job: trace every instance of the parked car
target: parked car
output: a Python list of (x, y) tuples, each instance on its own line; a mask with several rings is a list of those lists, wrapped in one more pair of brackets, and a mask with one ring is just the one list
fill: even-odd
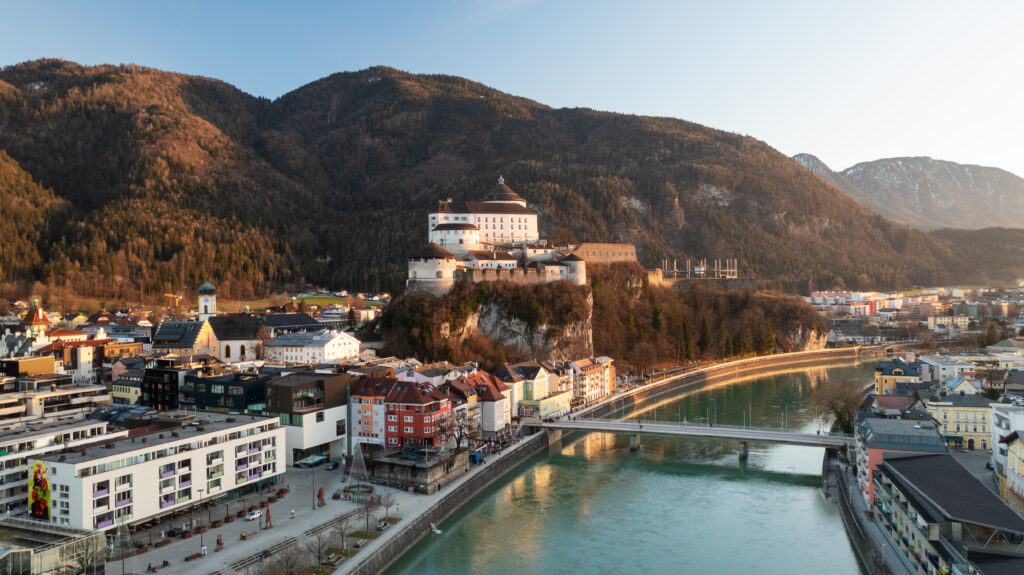
[(326, 470), (330, 471), (331, 470), (337, 469), (340, 465), (340, 463), (336, 461), (335, 462), (331, 462), (326, 466)]
[(248, 513), (246, 517), (246, 521), (253, 521), (258, 519), (262, 517), (262, 511), (258, 509)]

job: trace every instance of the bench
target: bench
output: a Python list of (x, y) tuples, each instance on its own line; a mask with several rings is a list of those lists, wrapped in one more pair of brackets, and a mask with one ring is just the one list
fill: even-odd
[(356, 542), (355, 547), (360, 549), (369, 542), (368, 541), (367, 539), (360, 539), (360, 540)]
[(257, 533), (257, 531), (247, 532), (243, 531), (240, 535), (240, 539), (242, 540), (246, 540), (247, 538), (248, 537), (253, 535)]

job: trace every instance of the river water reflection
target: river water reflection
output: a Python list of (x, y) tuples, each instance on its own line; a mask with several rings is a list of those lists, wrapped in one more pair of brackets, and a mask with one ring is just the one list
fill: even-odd
[[(643, 451), (628, 452), (629, 437), (595, 433), (568, 436), (559, 448), (537, 455), (484, 491), (439, 526), (444, 533), (428, 535), (387, 571), (392, 574), (515, 573), (811, 573), (857, 574), (861, 572), (836, 507), (820, 493), (821, 448), (751, 444), (748, 462), (739, 463), (735, 441), (643, 437)], [(874, 364), (812, 369), (715, 384), (712, 388), (668, 394), (621, 415), (659, 421), (703, 422), (706, 417), (721, 424), (796, 429), (812, 433), (827, 422), (811, 406), (810, 397), (815, 387), (843, 378), (869, 382)]]

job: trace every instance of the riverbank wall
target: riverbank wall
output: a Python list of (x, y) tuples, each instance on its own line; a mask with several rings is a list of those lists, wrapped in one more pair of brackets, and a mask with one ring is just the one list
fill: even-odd
[(596, 418), (607, 417), (616, 412), (639, 404), (654, 397), (683, 388), (696, 388), (713, 383), (766, 371), (772, 369), (794, 369), (811, 364), (818, 365), (861, 360), (871, 356), (860, 347), (852, 347), (769, 355), (743, 359), (699, 368), (653, 381), (637, 388), (614, 395), (574, 414), (573, 418)]
[(489, 456), (487, 464), (449, 486), (440, 499), (415, 516), (406, 518), (389, 529), (398, 530), (379, 546), (367, 550), (366, 554), (361, 553), (334, 572), (339, 574), (370, 575), (382, 572), (426, 535), (432, 532), (431, 523), (437, 525), (497, 479), (548, 447), (547, 433), (540, 432), (531, 435), (497, 456)]

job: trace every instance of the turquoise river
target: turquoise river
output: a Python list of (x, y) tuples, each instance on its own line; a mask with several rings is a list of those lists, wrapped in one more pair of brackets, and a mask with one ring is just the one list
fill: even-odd
[[(536, 573), (540, 574), (717, 573), (727, 574), (862, 573), (835, 505), (821, 494), (822, 448), (752, 444), (748, 462), (740, 463), (735, 441), (643, 437), (643, 450), (630, 453), (628, 436), (594, 433), (566, 436), (562, 445), (537, 455), (501, 478), (438, 526), (442, 532), (429, 534), (389, 569), (386, 573), (423, 575)], [(873, 363), (853, 366), (809, 369), (730, 381), (697, 390), (681, 390), (660, 396), (618, 415), (647, 420), (701, 422), (709, 417), (721, 424), (797, 429), (814, 433), (826, 418), (815, 411), (811, 399), (816, 387), (843, 379), (870, 381)]]

